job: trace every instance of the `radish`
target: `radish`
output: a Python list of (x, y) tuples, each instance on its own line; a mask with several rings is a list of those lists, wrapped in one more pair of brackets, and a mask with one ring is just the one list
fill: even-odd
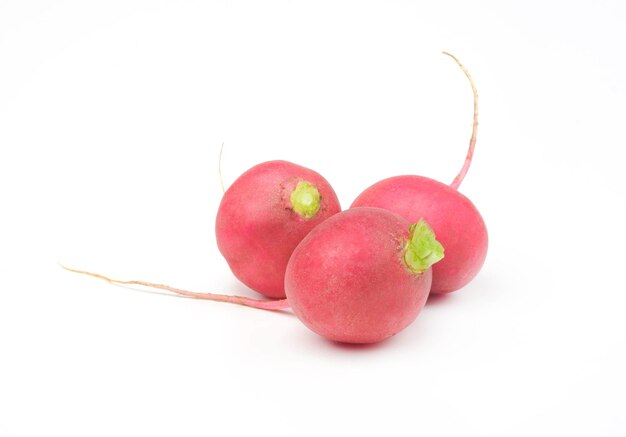
[(317, 227), (301, 242), (293, 253), (288, 264), (285, 279), (287, 298), (294, 312), (304, 324), (319, 335), (335, 341), (353, 343), (371, 343), (383, 340), (404, 329), (415, 319), (425, 303), (431, 287), (431, 265), (443, 258), (443, 249), (426, 223), (422, 220), (412, 226), (400, 216), (379, 208), (355, 208), (335, 215)]
[(351, 207), (380, 207), (396, 213), (411, 222), (424, 218), (431, 226), (446, 251), (445, 259), (433, 266), (432, 293), (446, 293), (460, 289), (472, 280), (480, 270), (485, 260), (488, 246), (488, 238), (486, 226), (479, 212), (470, 200), (458, 191), (472, 161), (476, 140), (478, 121), (478, 97), (475, 85), (467, 69), (451, 54), (444, 52), (458, 64), (468, 79), (472, 88), (474, 99), (474, 113), (472, 134), (466, 159), (460, 172), (449, 186), (430, 178), (412, 175), (392, 177), (381, 181), (366, 189), (356, 198)]
[(112, 283), (127, 285), (140, 285), (165, 290), (188, 297), (233, 303), (266, 310), (282, 310), (291, 307), (298, 318), (310, 329), (322, 336), (335, 341), (351, 343), (371, 343), (383, 340), (397, 333), (414, 321), (425, 303), (429, 293), (432, 275), (430, 266), (443, 258), (443, 248), (428, 225), (422, 220), (412, 225), (397, 214), (378, 208), (355, 208), (335, 215), (318, 226), (306, 236), (294, 251), (287, 266), (285, 278), (286, 299), (265, 301), (239, 296), (192, 292), (165, 285), (138, 281), (120, 281), (98, 274), (63, 267), (67, 270), (99, 278)]
[(240, 176), (225, 192), (218, 210), (215, 229), (218, 247), (235, 276), (250, 288), (270, 298), (284, 298), (284, 274), (290, 255), (301, 240), (316, 226), (341, 210), (337, 196), (328, 182), (319, 174), (307, 168), (284, 161), (269, 161), (253, 167)]

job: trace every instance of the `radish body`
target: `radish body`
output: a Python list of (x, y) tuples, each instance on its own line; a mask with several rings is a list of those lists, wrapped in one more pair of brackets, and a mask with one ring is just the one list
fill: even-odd
[(379, 208), (356, 208), (335, 215), (318, 226), (305, 237), (293, 253), (288, 264), (285, 279), (285, 287), (288, 302), (295, 313), (306, 326), (320, 335), (335, 341), (354, 343), (369, 343), (381, 341), (401, 331), (415, 319), (425, 303), (431, 286), (431, 264), (443, 256), (443, 250), (428, 227), (423, 222), (410, 229), (410, 223), (398, 215)]
[(401, 215), (411, 223), (423, 218), (430, 225), (446, 251), (445, 259), (433, 266), (433, 277), (431, 293), (445, 293), (457, 290), (471, 281), (479, 271), (485, 261), (488, 245), (488, 236), (485, 224), (479, 212), (469, 199), (450, 186), (429, 178), (418, 176), (397, 176), (380, 181), (367, 189), (357, 197), (351, 207), (361, 207), (365, 206), (383, 208)]
[(254, 290), (272, 298), (284, 298), (284, 274), (290, 256), (297, 245), (314, 227), (341, 210), (336, 194), (328, 182), (319, 174), (307, 168), (284, 161), (269, 161), (253, 167), (240, 176), (225, 192), (219, 207), (216, 220), (216, 235), (218, 247), (232, 271), (239, 280)]

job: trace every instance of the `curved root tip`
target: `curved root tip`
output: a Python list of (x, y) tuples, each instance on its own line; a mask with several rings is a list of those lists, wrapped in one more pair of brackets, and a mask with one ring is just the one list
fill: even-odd
[(462, 70), (469, 82), (472, 90), (474, 102), (474, 110), (473, 117), (472, 134), (469, 142), (469, 146), (465, 161), (461, 170), (450, 185), (453, 189), (458, 190), (468, 171), (471, 164), (476, 143), (478, 124), (478, 92), (474, 82), (467, 68), (452, 54), (446, 51), (442, 51), (443, 54), (452, 58)]
[(112, 283), (121, 283), (121, 282), (96, 273), (92, 273), (90, 272), (73, 269), (64, 265), (59, 262), (57, 263), (64, 269), (71, 272), (90, 276), (98, 278), (106, 281)]

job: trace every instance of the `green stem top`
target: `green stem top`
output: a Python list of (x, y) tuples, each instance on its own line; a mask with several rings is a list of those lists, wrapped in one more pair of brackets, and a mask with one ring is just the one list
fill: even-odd
[(321, 195), (314, 185), (306, 181), (300, 181), (292, 193), (291, 192), (290, 200), (294, 211), (306, 219), (310, 219), (317, 213), (320, 208)]
[(435, 233), (422, 217), (417, 223), (412, 224), (409, 230), (409, 239), (406, 245), (404, 259), (410, 270), (416, 273), (422, 273), (430, 268), (434, 264), (444, 258), (444, 249), (440, 242), (436, 240)]

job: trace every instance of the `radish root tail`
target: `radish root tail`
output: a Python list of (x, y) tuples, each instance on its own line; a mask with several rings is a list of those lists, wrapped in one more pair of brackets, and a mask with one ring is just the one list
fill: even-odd
[(218, 164), (218, 172), (223, 193), (225, 192), (225, 188), (222, 173), (221, 165), (224, 146), (224, 142), (222, 142), (220, 149)]
[(184, 290), (166, 285), (134, 280), (125, 281), (110, 278), (101, 274), (78, 270), (61, 265), (62, 268), (73, 273), (81, 274), (101, 279), (113, 284), (128, 285), (138, 285), (168, 291), (178, 295), (184, 296), (197, 299), (211, 300), (236, 304), (264, 310), (281, 310), (289, 308), (289, 304), (287, 299), (269, 301), (260, 300), (246, 297), (208, 293), (201, 293)]
[(473, 121), (472, 134), (469, 142), (469, 146), (465, 161), (461, 170), (450, 185), (453, 189), (458, 190), (468, 171), (472, 161), (476, 142), (478, 126), (478, 93), (474, 82), (468, 70), (455, 56), (448, 52), (444, 51), (442, 53), (452, 58), (461, 69), (467, 78), (471, 86), (473, 94)]

